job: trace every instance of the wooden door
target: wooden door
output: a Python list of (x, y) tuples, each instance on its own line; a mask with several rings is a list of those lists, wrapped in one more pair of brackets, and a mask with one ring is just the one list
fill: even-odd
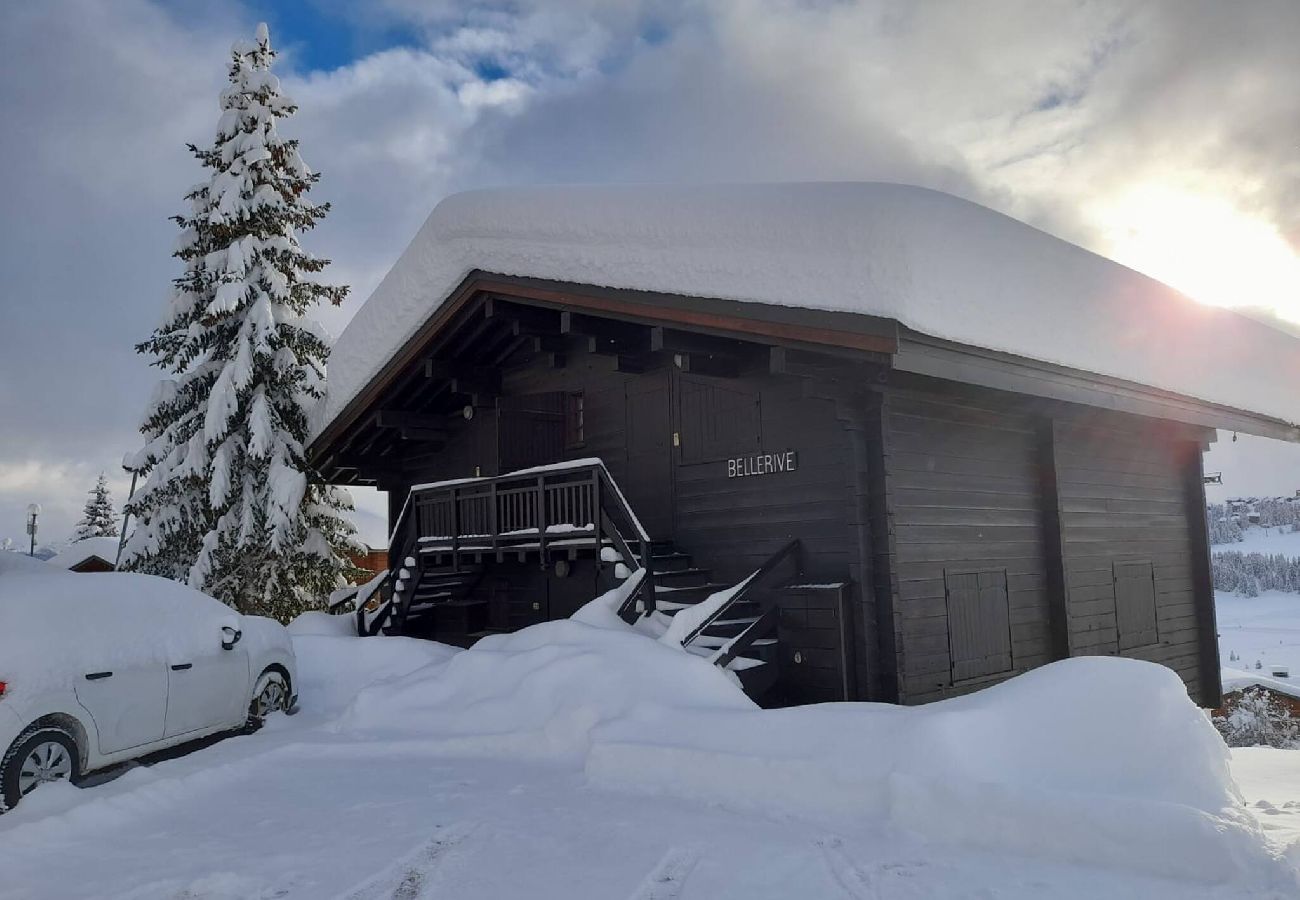
[(618, 482), (632, 508), (653, 539), (670, 540), (673, 535), (673, 498), (672, 427), (670, 385), (667, 371), (662, 370), (631, 379), (626, 383), (626, 433), (627, 465)]

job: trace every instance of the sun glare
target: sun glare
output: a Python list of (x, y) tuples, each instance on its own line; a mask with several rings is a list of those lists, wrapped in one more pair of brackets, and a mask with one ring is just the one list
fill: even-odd
[(1223, 199), (1164, 186), (1144, 185), (1098, 205), (1092, 212), (1106, 242), (1105, 253), (1120, 262), (1164, 282), (1203, 303), (1231, 307), (1264, 307), (1287, 319), (1300, 322), (1300, 259), (1274, 226), (1244, 213)]

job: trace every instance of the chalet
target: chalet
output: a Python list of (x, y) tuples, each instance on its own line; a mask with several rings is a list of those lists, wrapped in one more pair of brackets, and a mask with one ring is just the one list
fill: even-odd
[[(1219, 428), (1297, 441), (1300, 341), (1257, 320), (1196, 304), (1151, 279), (978, 205), (929, 190), (884, 183), (745, 186), (531, 188), (464, 193), (444, 200), (337, 342), (310, 457), (331, 483), (376, 486), (389, 494), (391, 602), (373, 626), (467, 644), (482, 636), (568, 615), (599, 593), (622, 583), (620, 612), (665, 622), (686, 612), (683, 646), (729, 668), (767, 705), (857, 698), (911, 704), (962, 694), (1067, 655), (1110, 654), (1153, 660), (1175, 669), (1200, 704), (1218, 706), (1220, 686), (1201, 458)], [(1257, 380), (1203, 365), (1208, 358), (1250, 358)]]

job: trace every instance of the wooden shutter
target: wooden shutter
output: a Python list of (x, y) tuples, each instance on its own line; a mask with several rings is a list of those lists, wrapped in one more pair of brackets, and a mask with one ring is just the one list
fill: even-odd
[(1006, 570), (991, 570), (974, 573), (945, 573), (950, 651), (953, 681), (1011, 671), (1013, 666)]
[(1120, 651), (1158, 643), (1155, 590), (1153, 564), (1148, 561), (1118, 562), (1113, 563), (1115, 601), (1118, 637), (1118, 644)]
[(683, 375), (680, 381), (680, 420), (681, 464), (688, 464), (720, 461), (729, 457), (759, 452), (761, 447), (760, 430), (759, 399), (754, 393), (696, 380)]

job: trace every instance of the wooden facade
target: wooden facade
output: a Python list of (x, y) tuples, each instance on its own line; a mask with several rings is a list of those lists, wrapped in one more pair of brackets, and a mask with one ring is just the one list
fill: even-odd
[[(918, 703), (965, 693), (1067, 655), (1108, 654), (1152, 660), (1172, 667), (1203, 706), (1220, 701), (1200, 454), (1214, 438), (1213, 423), (1294, 439), (1289, 425), (1102, 378), (979, 352), (975, 366), (955, 349), (871, 317), (551, 284), (474, 274), (312, 446), (313, 461), (328, 479), (389, 490), (391, 519), (398, 524), (413, 485), (503, 474), (573, 459), (599, 458), (654, 544), (660, 601), (698, 599), (716, 586), (740, 581), (792, 541), (798, 541), (798, 572), (781, 585), (766, 661), (776, 678), (765, 703), (857, 699)], [(607, 551), (580, 552), (580, 541), (502, 545), (494, 531), (490, 548), (475, 547), (472, 563), (423, 590), (443, 608), (430, 636), (463, 639), (567, 615), (615, 580)], [(394, 547), (394, 568), (415, 557)], [(564, 526), (582, 531), (585, 514)]]

